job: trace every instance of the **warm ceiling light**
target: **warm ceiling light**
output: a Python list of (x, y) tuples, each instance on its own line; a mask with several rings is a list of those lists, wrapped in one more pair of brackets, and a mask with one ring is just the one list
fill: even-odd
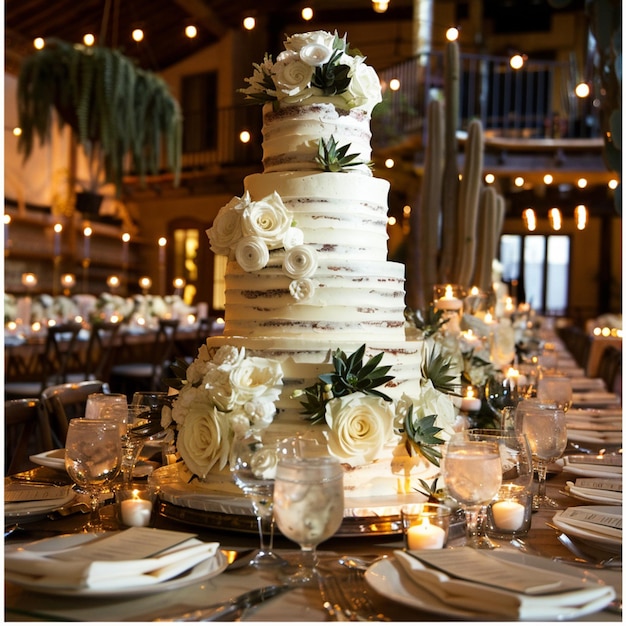
[(543, 178), (543, 182), (548, 185), (552, 183), (554, 179), (552, 178), (554, 177), (550, 174), (545, 174)]
[(167, 244), (167, 239), (164, 237), (160, 237), (158, 240), (158, 246), (162, 248), (166, 246)]
[(523, 211), (523, 218), (527, 228), (531, 232), (536, 230), (537, 224), (535, 212), (532, 208), (528, 208)]
[(140, 28), (136, 28), (132, 31), (131, 35), (132, 39), (137, 42), (141, 42), (144, 38), (144, 33), (142, 29)]
[(577, 180), (577, 186), (581, 189), (585, 188), (586, 187), (588, 183), (587, 179), (583, 178), (581, 178)]
[(448, 41), (455, 41), (457, 40), (459, 36), (459, 32), (457, 28), (455, 27), (451, 27), (446, 30), (446, 34), (445, 34), (447, 42)]
[(516, 177), (514, 180), (514, 185), (517, 187), (522, 187), (524, 184), (524, 178), (520, 176), (521, 177)]
[(411, 214), (412, 209), (411, 208), (409, 205), (405, 205), (403, 208), (403, 214), (405, 217), (409, 217)]
[(383, 13), (387, 11), (389, 4), (389, 0), (372, 0), (372, 6), (373, 10), (377, 13)]
[(301, 15), (304, 20), (307, 21), (311, 20), (313, 17), (313, 9), (310, 7), (304, 7), (301, 12)]
[(254, 17), (250, 16), (243, 18), (243, 25), (246, 30), (252, 30), (254, 29), (256, 25), (256, 21)]
[(485, 180), (486, 184), (493, 184), (495, 181), (495, 176), (491, 173), (489, 173), (485, 175)]
[(126, 232), (122, 234), (122, 241), (126, 243), (130, 241), (131, 237), (129, 233), (127, 232)]
[(35, 48), (35, 49), (40, 50), (44, 48), (45, 44), (45, 40), (40, 37), (38, 37), (34, 39), (33, 44)]
[(579, 205), (575, 207), (574, 214), (576, 225), (577, 230), (585, 230), (588, 220), (588, 211), (585, 205)]
[(85, 46), (90, 47), (94, 45), (95, 41), (95, 36), (91, 33), (86, 33), (83, 37), (83, 42)]
[(590, 88), (588, 84), (584, 82), (582, 82), (575, 86), (575, 93), (577, 97), (581, 98), (585, 98), (589, 96), (590, 92)]
[(393, 216), (389, 216), (388, 219), (388, 225), (391, 226), (395, 225), (397, 222), (396, 218)]
[(55, 223), (53, 229), (55, 233), (61, 233), (63, 229), (63, 227), (61, 223)]
[(611, 179), (608, 183), (608, 187), (613, 190), (615, 190), (617, 187), (619, 183), (617, 179)]
[(4, 216), (4, 224), (7, 225), (11, 223), (11, 217), (10, 215), (5, 213)]
[(551, 226), (553, 230), (558, 231), (562, 228), (562, 216), (560, 210), (557, 208), (550, 208), (548, 215)]
[(119, 277), (115, 275), (111, 275), (106, 279), (107, 284), (111, 289), (115, 289), (119, 287), (121, 282)]
[(90, 237), (92, 234), (92, 228), (89, 226), (85, 226), (83, 230), (84, 237)]
[(400, 83), (399, 79), (395, 78), (390, 80), (389, 84), (389, 88), (393, 91), (398, 91), (400, 88)]
[(516, 54), (511, 57), (509, 62), (512, 69), (517, 70), (521, 69), (523, 67), (525, 60), (524, 56), (523, 56), (519, 54)]
[(196, 37), (198, 33), (197, 29), (195, 25), (187, 25), (185, 29), (185, 34), (188, 38), (192, 39)]
[(245, 144), (245, 143), (249, 143), (251, 139), (251, 135), (249, 131), (245, 130), (242, 130), (239, 136), (240, 141)]
[(12, 132), (14, 136), (20, 136), (22, 133), (22, 129), (19, 127), (15, 127)]
[(393, 168), (395, 163), (394, 164), (394, 160), (390, 158), (389, 158), (385, 160), (385, 166), (389, 169)]

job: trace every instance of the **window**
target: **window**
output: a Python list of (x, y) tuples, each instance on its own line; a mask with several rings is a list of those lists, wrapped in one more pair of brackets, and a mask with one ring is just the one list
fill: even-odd
[(183, 152), (187, 153), (198, 152), (215, 149), (217, 145), (217, 72), (207, 72), (183, 77), (181, 88), (181, 105), (184, 122), (183, 127)]
[(538, 312), (546, 314), (559, 315), (565, 314), (568, 308), (569, 284), (570, 236), (560, 235), (502, 235), (500, 243), (500, 258), (503, 268), (502, 281), (511, 285), (511, 294), (519, 300), (527, 302)]

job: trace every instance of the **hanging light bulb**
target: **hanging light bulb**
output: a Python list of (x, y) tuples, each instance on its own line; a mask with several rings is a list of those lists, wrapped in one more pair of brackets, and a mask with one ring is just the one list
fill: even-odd
[(590, 92), (590, 88), (588, 83), (582, 82), (577, 84), (575, 88), (575, 93), (578, 98), (585, 98), (589, 96)]
[(446, 34), (445, 34), (447, 42), (448, 41), (454, 41), (458, 40), (459, 34), (459, 30), (455, 27), (451, 27), (446, 30)]
[(373, 10), (377, 13), (383, 13), (387, 11), (389, 4), (389, 0), (372, 0), (372, 6)]
[(141, 42), (144, 38), (144, 31), (140, 28), (136, 28), (132, 31), (131, 35), (132, 39), (136, 42)]
[(302, 18), (306, 21), (310, 21), (313, 17), (314, 12), (312, 8), (308, 6), (302, 9), (301, 14)]
[(562, 228), (562, 216), (560, 210), (555, 207), (550, 209), (548, 214), (549, 218), (550, 224), (553, 230), (558, 231)]
[(195, 25), (191, 24), (185, 27), (185, 35), (190, 39), (192, 39), (196, 37), (198, 33), (197, 28)]
[(528, 208), (523, 211), (523, 218), (526, 225), (527, 230), (531, 232), (535, 231), (537, 226), (536, 216), (535, 212), (532, 208)]
[(254, 29), (256, 25), (256, 21), (254, 17), (252, 16), (248, 16), (243, 19), (243, 25), (246, 30), (252, 30)]
[(576, 225), (577, 230), (585, 230), (588, 220), (588, 211), (585, 205), (579, 205), (575, 207), (574, 214)]

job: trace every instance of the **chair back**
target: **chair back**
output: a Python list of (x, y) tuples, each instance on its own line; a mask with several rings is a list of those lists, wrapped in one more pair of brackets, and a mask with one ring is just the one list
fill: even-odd
[(39, 399), (35, 398), (5, 400), (5, 476), (28, 470), (36, 466), (28, 458), (33, 455), (53, 449), (53, 443), (50, 427), (46, 416), (42, 413)]
[(175, 348), (176, 334), (179, 324), (179, 320), (175, 319), (160, 319), (157, 335), (155, 341), (152, 360), (152, 372), (151, 389), (158, 389), (162, 387), (162, 380), (173, 359)]
[(622, 385), (622, 350), (614, 346), (607, 346), (601, 354), (597, 372), (597, 376), (603, 380), (608, 391), (616, 393), (621, 397)]
[(64, 447), (70, 419), (84, 416), (88, 396), (93, 393), (109, 393), (110, 389), (105, 381), (94, 380), (71, 383), (65, 383), (45, 388), (40, 397), (41, 408), (48, 422), (54, 443), (59, 447)]
[(51, 384), (61, 384), (67, 382), (67, 375), (71, 369), (79, 369), (81, 366), (77, 348), (78, 336), (82, 326), (77, 322), (69, 322), (48, 327), (42, 366), (42, 389)]
[(85, 380), (93, 380), (108, 381), (109, 379), (115, 350), (117, 346), (117, 339), (121, 326), (121, 321), (115, 322), (95, 321), (92, 325), (90, 335), (85, 357)]

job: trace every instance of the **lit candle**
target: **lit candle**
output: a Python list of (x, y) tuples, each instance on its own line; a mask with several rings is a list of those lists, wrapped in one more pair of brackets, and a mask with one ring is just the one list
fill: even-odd
[(503, 500), (497, 502), (492, 505), (492, 511), (494, 522), (500, 529), (513, 531), (521, 528), (524, 522), (525, 508), (521, 503), (511, 500)]
[(61, 252), (61, 234), (63, 227), (59, 222), (54, 225), (54, 256), (56, 257), (60, 256)]
[(8, 251), (10, 244), (9, 230), (9, 226), (11, 222), (11, 215), (4, 213), (4, 243), (5, 251)]
[(121, 503), (121, 515), (123, 523), (128, 526), (147, 526), (150, 521), (152, 510), (152, 501), (140, 498), (138, 490), (134, 490), (132, 499), (123, 500)]
[(476, 397), (475, 391), (472, 386), (468, 386), (466, 390), (466, 394), (461, 401), (461, 410), (465, 412), (474, 412), (480, 410), (482, 404), (480, 399)]
[(122, 263), (125, 268), (128, 264), (129, 258), (129, 248), (130, 234), (125, 232), (122, 236)]
[(456, 311), (462, 308), (462, 301), (454, 296), (452, 285), (447, 285), (445, 288), (445, 292), (443, 296), (437, 299), (435, 303), (435, 307), (440, 310), (452, 311)]
[(90, 259), (90, 237), (92, 233), (91, 227), (87, 226), (83, 229), (84, 239), (84, 250), (83, 255), (84, 259)]
[(407, 542), (409, 549), (413, 550), (428, 549), (442, 549), (445, 541), (445, 530), (431, 523), (426, 519), (420, 523), (407, 529)]

